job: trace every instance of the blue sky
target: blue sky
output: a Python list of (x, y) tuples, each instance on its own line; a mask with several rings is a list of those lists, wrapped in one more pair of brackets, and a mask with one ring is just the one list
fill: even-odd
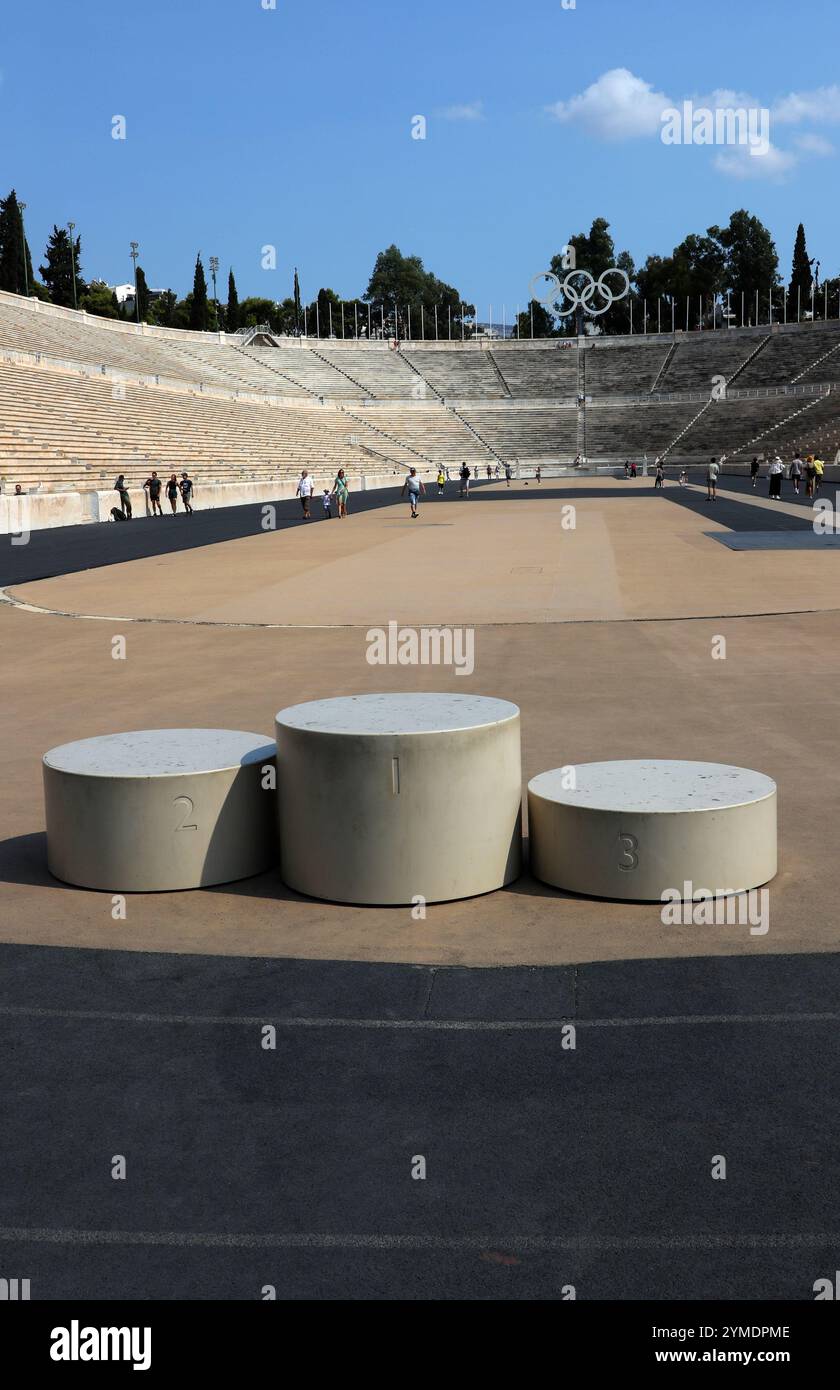
[[(797, 224), (804, 220), (810, 254), (822, 260), (823, 275), (840, 273), (837, 233), (840, 88), (835, 84), (840, 8), (829, 0), (703, 0), (577, 0), (574, 10), (552, 0), (275, 0), (160, 0), (131, 5), (108, 0), (39, 0), (38, 5), (6, 7), (0, 49), (0, 191), (14, 186), (27, 206), (26, 223), (35, 265), (53, 223), (74, 219), (82, 236), (82, 272), (118, 283), (130, 280), (129, 241), (136, 238), (149, 284), (188, 292), (197, 250), (235, 268), (239, 293), (285, 297), (296, 263), (306, 299), (326, 284), (347, 298), (364, 292), (377, 251), (394, 241), (477, 304), (479, 318), (524, 306), (531, 281), (569, 237), (601, 214), (638, 262), (746, 206), (770, 226), (787, 276)], [(769, 155), (753, 159), (747, 150), (664, 145), (660, 137), (663, 104), (727, 105), (729, 93), (772, 114)], [(277, 270), (261, 269), (261, 249), (277, 246)], [(426, 139), (412, 139), (412, 116), (426, 117)], [(112, 117), (125, 116), (126, 140), (112, 139)]]

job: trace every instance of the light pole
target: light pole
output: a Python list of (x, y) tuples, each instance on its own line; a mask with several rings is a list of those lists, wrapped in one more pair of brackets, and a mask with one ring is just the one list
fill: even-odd
[(139, 298), (137, 276), (137, 263), (139, 248), (139, 243), (132, 241), (130, 244), (130, 256), (133, 262), (134, 275), (133, 273), (135, 293), (135, 310), (136, 320), (139, 324), (140, 320), (139, 309)]
[(216, 284), (219, 265), (218, 257), (214, 256), (209, 256), (209, 265), (213, 282), (214, 296), (214, 305), (216, 326), (217, 332), (219, 327), (218, 305)]
[(73, 234), (76, 223), (69, 221), (67, 225), (70, 233), (70, 241), (71, 263), (73, 294), (73, 303), (74, 309), (77, 309), (76, 274), (75, 265), (74, 241)]
[(29, 293), (28, 280), (27, 249), (24, 219), (23, 215), (27, 205), (25, 202), (19, 202), (18, 205), (20, 211), (21, 221), (21, 228), (23, 240), (23, 253), (25, 286), (25, 293), (27, 297)]

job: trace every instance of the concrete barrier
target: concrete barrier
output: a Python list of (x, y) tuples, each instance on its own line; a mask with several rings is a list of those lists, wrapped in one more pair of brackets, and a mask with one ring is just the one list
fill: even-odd
[(43, 529), (79, 524), (88, 519), (81, 494), (77, 492), (51, 493), (31, 492), (18, 495), (6, 493), (0, 496), (0, 534), (17, 534)]

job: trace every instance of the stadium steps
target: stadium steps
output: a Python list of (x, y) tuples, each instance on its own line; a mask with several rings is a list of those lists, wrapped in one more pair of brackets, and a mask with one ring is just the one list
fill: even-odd
[(501, 464), (505, 464), (505, 459), (488, 443), (474, 426), (455, 408), (451, 407), (453, 413), (489, 453)]
[(342, 375), (361, 391), (363, 398), (377, 398), (375, 393), (365, 386), (343, 368), (332, 362), (319, 351), (315, 349), (311, 349), (313, 355), (326, 365)]
[(438, 389), (410, 359), (404, 356), (402, 349), (398, 347), (395, 354), (405, 362), (406, 366), (411, 373), (425, 383), (425, 384), (439, 400), (443, 401), (444, 397)]
[(764, 336), (754, 349), (746, 358), (726, 382), (727, 387), (732, 385), (747, 369), (764, 350), (771, 341), (771, 334)]
[(321, 398), (320, 393), (314, 388), (303, 383), (269, 362), (263, 363), (262, 359), (255, 358), (247, 349), (236, 346), (234, 350), (250, 360), (255, 362), (282, 379), (291, 383), (307, 394), (317, 399)]
[(512, 398), (512, 393), (498, 362), (492, 350), (487, 350), (487, 357), (497, 376), (506, 397)]
[(653, 383), (650, 388), (650, 394), (656, 394), (660, 382), (665, 376), (677, 350), (678, 343), (674, 342), (671, 346), (659, 370)]
[(578, 350), (576, 433), (576, 457), (582, 460), (586, 457), (587, 435), (586, 412), (586, 352)]
[(360, 416), (346, 406), (339, 404), (338, 409), (364, 427), (371, 430), (376, 434), (388, 440), (426, 463), (434, 465), (436, 461), (428, 455), (423, 453)]
[(793, 420), (797, 419), (809, 411), (826, 397), (817, 396), (810, 399), (802, 406), (780, 421), (767, 427), (761, 432), (733, 451), (733, 456), (748, 452), (759, 443), (771, 435), (787, 428)]
[(663, 462), (674, 449), (679, 442), (689, 433), (703, 416), (712, 404), (712, 397), (710, 396), (697, 413), (672, 441), (662, 453), (660, 456)]
[(805, 375), (810, 375), (817, 370), (820, 366), (831, 358), (840, 351), (840, 339), (834, 346), (819, 356), (813, 363), (806, 367), (791, 379), (791, 384), (797, 384)]

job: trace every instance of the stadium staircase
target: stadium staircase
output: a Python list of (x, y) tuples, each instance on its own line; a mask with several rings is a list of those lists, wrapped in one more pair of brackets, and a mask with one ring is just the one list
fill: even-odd
[(487, 357), (496, 374), (504, 393), (507, 398), (512, 398), (512, 393), (495, 356), (492, 351), (487, 349)]
[(407, 368), (412, 374), (423, 382), (438, 400), (444, 402), (444, 396), (429, 380), (414, 363), (404, 356), (402, 349), (398, 347), (395, 351), (397, 356), (404, 362)]
[(650, 395), (656, 394), (660, 383), (663, 379), (672, 361), (677, 350), (677, 344), (675, 341), (671, 346), (650, 388)]
[(342, 368), (327, 358), (320, 352), (315, 349), (311, 349), (315, 357), (326, 365), (342, 375), (361, 391), (363, 398), (375, 399), (377, 394), (367, 387), (366, 387)]
[(289, 382), (315, 399), (320, 399), (321, 395), (316, 389), (300, 381), (261, 358), (257, 358), (244, 347), (236, 345), (235, 350), (240, 353), (250, 361), (255, 362), (283, 380)]
[(796, 384), (802, 380), (806, 375), (812, 375), (820, 366), (831, 358), (840, 351), (840, 339), (837, 344), (819, 356), (816, 360), (793, 377), (790, 384)]
[(735, 382), (765, 349), (772, 339), (769, 334), (762, 338), (755, 348), (737, 368), (730, 378), (728, 378), (726, 384), (727, 388)]

